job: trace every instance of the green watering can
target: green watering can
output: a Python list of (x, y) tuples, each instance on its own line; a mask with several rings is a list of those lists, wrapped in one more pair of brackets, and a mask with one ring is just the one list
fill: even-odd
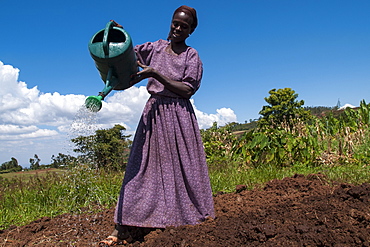
[(137, 73), (138, 69), (136, 56), (133, 49), (132, 40), (129, 34), (119, 25), (113, 21), (110, 21), (105, 28), (97, 32), (91, 39), (88, 46), (90, 54), (93, 59), (103, 81), (104, 81), (105, 85), (104, 89), (100, 92), (98, 96), (90, 96), (85, 100), (85, 105), (90, 111), (97, 112), (102, 108), (102, 100), (113, 90), (123, 90), (129, 88), (130, 86), (131, 75)]

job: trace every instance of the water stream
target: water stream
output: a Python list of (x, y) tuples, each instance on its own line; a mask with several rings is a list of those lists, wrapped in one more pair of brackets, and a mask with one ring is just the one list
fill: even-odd
[[(68, 140), (67, 154), (76, 157), (81, 154), (73, 151), (76, 147), (75, 142), (74, 144), (71, 140), (81, 136), (93, 138), (95, 137), (95, 132), (99, 129), (97, 121), (97, 112), (93, 112), (87, 109), (85, 105), (82, 105), (77, 112), (68, 132), (67, 136)], [(93, 161), (92, 160), (86, 162), (88, 162), (89, 163)], [(88, 157), (85, 158), (89, 159)]]
[(69, 132), (69, 137), (70, 139), (75, 138), (79, 136), (87, 136), (94, 135), (96, 130), (98, 130), (97, 119), (97, 112), (93, 112), (89, 110), (84, 106), (86, 105), (82, 105), (76, 114), (74, 120), (71, 125)]

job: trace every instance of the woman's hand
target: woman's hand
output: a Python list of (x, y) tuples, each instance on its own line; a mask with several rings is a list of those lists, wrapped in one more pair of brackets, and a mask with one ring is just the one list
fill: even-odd
[(112, 22), (113, 22), (113, 24), (117, 27), (123, 28), (124, 27), (113, 20), (109, 20)]
[(155, 76), (157, 72), (155, 69), (149, 66), (144, 65), (138, 61), (137, 62), (138, 66), (143, 69), (140, 71), (133, 75), (132, 74), (132, 79), (130, 82), (131, 86), (141, 81), (150, 77), (155, 77)]
[(142, 70), (131, 76), (134, 78), (130, 81), (131, 86), (147, 78), (152, 77), (158, 81), (162, 84), (169, 90), (181, 96), (181, 97), (189, 99), (192, 95), (193, 93), (193, 89), (184, 83), (172, 80), (160, 73), (152, 67), (141, 64), (139, 60), (138, 63), (137, 61), (138, 66), (142, 68)]

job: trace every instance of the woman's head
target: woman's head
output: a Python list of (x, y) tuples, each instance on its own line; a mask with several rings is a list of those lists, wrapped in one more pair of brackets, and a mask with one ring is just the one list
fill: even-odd
[(176, 42), (177, 41), (183, 41), (193, 32), (197, 26), (198, 22), (196, 11), (195, 9), (184, 5), (176, 9), (172, 17), (170, 32), (168, 38), (169, 39)]
[(191, 33), (194, 31), (198, 24), (197, 14), (195, 9), (191, 7), (184, 5), (182, 6), (181, 6), (174, 11), (173, 17), (178, 13), (182, 12), (187, 14), (192, 17), (193, 21), (191, 25), (192, 30)]

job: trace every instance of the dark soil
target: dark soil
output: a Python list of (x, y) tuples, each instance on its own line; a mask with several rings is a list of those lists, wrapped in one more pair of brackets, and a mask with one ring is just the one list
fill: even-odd
[[(154, 247), (163, 246), (177, 247), (198, 246), (206, 247), (245, 246), (354, 246), (370, 246), (370, 184), (365, 183), (361, 185), (339, 184), (329, 185), (323, 175), (316, 174), (306, 176), (298, 175), (280, 180), (271, 180), (265, 187), (250, 191), (244, 190), (245, 186), (238, 186), (235, 193), (219, 194), (214, 198), (217, 217), (195, 226), (170, 227), (163, 230), (153, 231), (146, 235), (142, 241), (136, 241), (128, 246), (150, 246)], [(51, 218), (44, 217), (25, 226), (11, 228), (0, 232), (0, 246), (97, 246), (97, 243), (111, 233), (114, 225), (112, 221), (114, 208), (97, 213), (66, 214)]]

